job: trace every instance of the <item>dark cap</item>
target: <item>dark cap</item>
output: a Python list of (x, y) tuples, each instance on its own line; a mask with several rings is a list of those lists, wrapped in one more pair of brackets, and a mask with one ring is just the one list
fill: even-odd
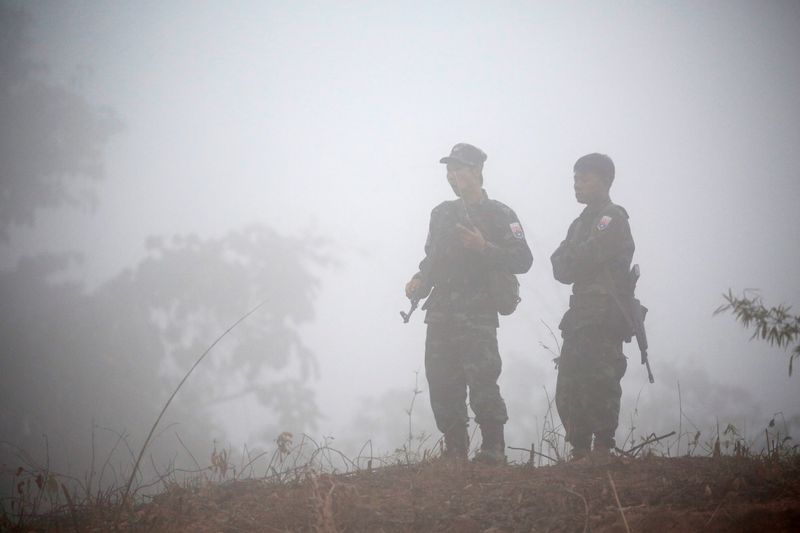
[(446, 164), (452, 162), (456, 162), (473, 167), (481, 167), (488, 157), (482, 150), (470, 144), (464, 143), (457, 143), (452, 149), (450, 155), (440, 159), (440, 163)]

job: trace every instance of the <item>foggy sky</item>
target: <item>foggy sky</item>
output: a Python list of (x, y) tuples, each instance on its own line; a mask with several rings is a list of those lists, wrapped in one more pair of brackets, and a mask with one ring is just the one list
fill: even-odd
[[(642, 273), (638, 295), (651, 310), (647, 322), (656, 385), (644, 387), (646, 376), (629, 344), (623, 413), (632, 409), (629, 394), (674, 399), (677, 380), (744, 388), (760, 413), (800, 413), (797, 377), (787, 377), (787, 353), (755, 341), (729, 316), (711, 316), (727, 289), (760, 288), (766, 302), (800, 305), (798, 148), (800, 144), (800, 7), (797, 2), (403, 2), (165, 2), (105, 3), (69, 1), (25, 3), (34, 21), (32, 54), (48, 66), (47, 77), (77, 88), (93, 103), (114, 109), (126, 126), (105, 151), (106, 179), (99, 185), (95, 212), (42, 212), (34, 229), (20, 229), (0, 252), (0, 266), (9, 267), (20, 255), (45, 250), (81, 250), (85, 260), (71, 275), (95, 286), (143, 257), (146, 236), (190, 233), (214, 237), (256, 221), (293, 236), (310, 230), (331, 239), (340, 266), (323, 272), (316, 321), (303, 330), (322, 367), (317, 386), (325, 434), (341, 435), (368, 398), (402, 387), (412, 391), (415, 370), (422, 370), (424, 330), (421, 313), (404, 326), (397, 312), (408, 307), (402, 289), (420, 261), (431, 208), (452, 195), (439, 161), (457, 141), (474, 143), (489, 155), (484, 171), (486, 192), (516, 209), (534, 253), (532, 272), (521, 277), (523, 302), (516, 314), (501, 321), (501, 355), (532, 359), (542, 372), (530, 374), (531, 410), (543, 411), (537, 391), (555, 386), (555, 373), (538, 341), (550, 339), (541, 320), (555, 327), (568, 303), (569, 288), (552, 280), (549, 257), (580, 210), (573, 197), (571, 167), (577, 157), (596, 150), (611, 155), (618, 169), (611, 197), (628, 210)], [(229, 437), (245, 441), (259, 431), (258, 412), (240, 404)], [(684, 410), (713, 419), (702, 390), (684, 391)], [(402, 425), (405, 405), (398, 405), (398, 420)]]

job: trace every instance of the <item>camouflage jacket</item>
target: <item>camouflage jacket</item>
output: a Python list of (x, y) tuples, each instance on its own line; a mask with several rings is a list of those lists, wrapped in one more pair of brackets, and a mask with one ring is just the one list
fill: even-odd
[[(488, 287), (488, 274), (491, 269), (503, 269), (514, 274), (525, 273), (530, 269), (533, 259), (518, 218), (512, 209), (500, 202), (488, 198), (484, 190), (484, 198), (479, 204), (468, 206), (460, 199), (443, 202), (432, 210), (424, 257), (419, 266), (419, 272), (415, 275), (423, 282), (420, 291), (424, 294), (434, 288), (423, 307), (426, 311), (426, 323), (467, 321), (473, 323), (498, 326), (497, 312)], [(467, 249), (462, 244), (455, 226), (459, 223), (468, 228), (477, 226), (489, 244), (483, 253)]]
[(603, 325), (624, 330), (625, 319), (616, 303), (612, 294), (621, 302), (631, 296), (628, 274), (635, 247), (625, 209), (610, 202), (600, 206), (587, 206), (580, 215), (570, 226), (565, 239), (551, 256), (554, 278), (562, 283), (573, 285), (573, 295), (570, 299), (570, 307), (559, 326), (565, 331), (574, 331), (586, 325)]

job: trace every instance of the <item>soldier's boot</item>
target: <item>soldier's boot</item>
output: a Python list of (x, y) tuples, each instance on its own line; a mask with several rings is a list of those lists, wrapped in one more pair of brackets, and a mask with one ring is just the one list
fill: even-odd
[(572, 462), (579, 462), (585, 459), (589, 454), (591, 442), (591, 437), (587, 438), (577, 438), (573, 436), (570, 442), (572, 449), (569, 461)]
[(581, 447), (573, 447), (570, 455), (569, 462), (579, 462), (584, 460), (588, 457), (589, 453), (589, 449)]
[(595, 436), (594, 446), (592, 452), (592, 457), (595, 462), (606, 463), (611, 459), (611, 451), (614, 447), (614, 439), (603, 436)]
[(501, 423), (485, 423), (480, 425), (482, 437), (482, 444), (480, 449), (476, 455), (473, 461), (491, 465), (502, 465), (506, 464), (504, 432), (504, 425)]
[(451, 429), (444, 433), (445, 447), (443, 455), (444, 458), (464, 460), (467, 460), (468, 444), (468, 434), (466, 425), (460, 427)]

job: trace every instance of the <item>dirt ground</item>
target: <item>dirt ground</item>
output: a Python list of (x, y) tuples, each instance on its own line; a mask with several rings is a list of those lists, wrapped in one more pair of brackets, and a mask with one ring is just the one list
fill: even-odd
[[(609, 463), (585, 462), (535, 468), (522, 465), (497, 467), (440, 460), (408, 466), (394, 466), (344, 475), (308, 474), (299, 482), (277, 485), (254, 479), (188, 488), (176, 486), (121, 515), (117, 529), (124, 531), (235, 533), (244, 531), (389, 532), (415, 532), (424, 531), (494, 533), (524, 531), (614, 532), (637, 531), (800, 531), (800, 460), (778, 461), (737, 458), (674, 458), (650, 457), (641, 459), (613, 458)], [(113, 526), (112, 509), (90, 509), (49, 519), (47, 523), (24, 531), (111, 531)]]

